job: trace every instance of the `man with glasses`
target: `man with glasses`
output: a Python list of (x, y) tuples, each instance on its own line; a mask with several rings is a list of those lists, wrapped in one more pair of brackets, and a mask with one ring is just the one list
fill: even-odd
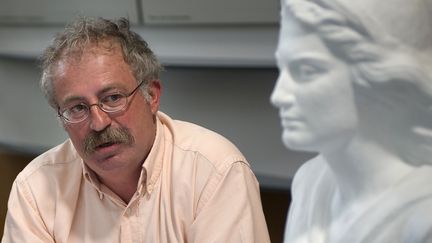
[(134, 242), (165, 243), (188, 242), (202, 243), (207, 242), (233, 243), (250, 242), (264, 243), (270, 242), (260, 200), (258, 184), (246, 160), (236, 147), (220, 135), (193, 124), (174, 120), (159, 111), (161, 88), (159, 81), (159, 74), (162, 68), (155, 56), (142, 38), (130, 30), (128, 20), (122, 19), (115, 22), (102, 19), (80, 18), (59, 34), (45, 51), (41, 61), (43, 70), (41, 85), (50, 104), (57, 112), (70, 139), (36, 158), (16, 178), (10, 195), (3, 243), (12, 242)]

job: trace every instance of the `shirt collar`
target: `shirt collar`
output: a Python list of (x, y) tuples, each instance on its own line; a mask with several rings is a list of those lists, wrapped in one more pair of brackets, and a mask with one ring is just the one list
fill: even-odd
[(81, 158), (81, 161), (83, 169), (83, 175), (86, 180), (96, 189), (99, 195), (100, 199), (103, 199), (103, 195), (104, 195), (101, 189), (101, 184), (97, 176), (94, 171), (89, 168), (84, 162)]
[[(151, 150), (143, 164), (143, 170), (142, 175), (139, 180), (144, 180), (145, 180), (145, 187), (147, 194), (151, 194), (160, 175), (162, 169), (164, 157), (165, 145), (164, 132), (164, 128), (162, 123), (159, 118), (159, 113), (156, 117), (156, 121), (157, 125), (155, 140)], [(140, 185), (143, 183), (140, 181)]]

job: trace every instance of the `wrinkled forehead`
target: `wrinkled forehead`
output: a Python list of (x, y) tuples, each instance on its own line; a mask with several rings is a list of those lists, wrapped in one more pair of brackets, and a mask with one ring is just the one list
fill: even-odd
[(105, 41), (107, 42), (89, 43), (80, 47), (74, 46), (69, 48), (65, 48), (59, 56), (57, 60), (51, 67), (51, 72), (54, 77), (63, 71), (68, 67), (76, 67), (87, 61), (92, 59), (96, 59), (100, 56), (111, 56), (114, 58), (124, 59), (122, 51), (120, 46), (118, 43)]
[[(51, 66), (51, 78), (53, 87), (54, 89), (56, 85), (59, 78), (60, 80), (66, 72), (73, 70), (79, 70), (86, 67), (89, 63), (100, 62), (110, 60), (114, 61), (117, 63), (125, 63), (122, 51), (118, 44), (104, 43), (99, 43), (97, 44), (90, 44), (82, 48), (75, 48), (64, 50), (61, 57)], [(106, 59), (107, 56), (110, 59)]]
[(119, 43), (115, 41), (111, 40), (101, 40), (97, 41), (94, 41), (82, 43), (64, 48), (61, 53), (61, 58), (58, 60), (66, 60), (72, 62), (76, 62), (82, 60), (80, 59), (88, 56), (109, 55), (114, 55), (121, 54), (121, 47)]

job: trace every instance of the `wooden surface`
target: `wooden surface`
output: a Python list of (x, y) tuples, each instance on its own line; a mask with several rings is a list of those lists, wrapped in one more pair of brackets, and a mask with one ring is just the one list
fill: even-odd
[(0, 235), (3, 235), (4, 222), (7, 210), (7, 202), (11, 187), (14, 180), (16, 176), (35, 156), (29, 155), (24, 155), (12, 153), (8, 153), (0, 151), (0, 212)]

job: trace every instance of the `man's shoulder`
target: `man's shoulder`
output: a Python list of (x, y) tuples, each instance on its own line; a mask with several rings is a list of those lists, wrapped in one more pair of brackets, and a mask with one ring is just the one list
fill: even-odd
[(54, 170), (58, 171), (67, 170), (71, 165), (75, 165), (79, 164), (80, 158), (69, 139), (64, 142), (50, 149), (43, 153), (38, 156), (33, 160), (21, 171), (17, 177), (16, 181), (21, 181), (26, 180), (30, 177), (36, 173), (51, 174)]
[(171, 135), (169, 138), (174, 146), (182, 151), (195, 153), (202, 156), (219, 168), (225, 167), (235, 162), (242, 162), (248, 164), (245, 157), (233, 143), (225, 137), (220, 134), (209, 129), (190, 122), (177, 120), (173, 120), (169, 118), (163, 118), (163, 122), (168, 122), (168, 128)]

